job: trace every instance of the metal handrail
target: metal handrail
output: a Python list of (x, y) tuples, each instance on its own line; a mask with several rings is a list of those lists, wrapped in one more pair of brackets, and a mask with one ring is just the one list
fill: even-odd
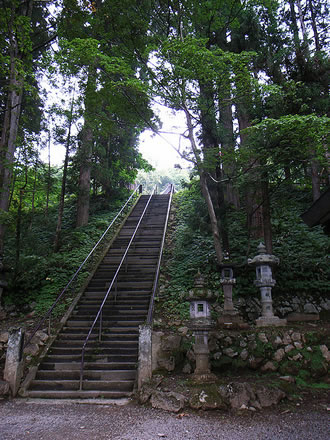
[(94, 252), (110, 229), (115, 222), (121, 214), (133, 197), (137, 192), (138, 190), (141, 195), (142, 189), (142, 185), (138, 185), (117, 214), (107, 228), (98, 241), (94, 246), (85, 259), (81, 264), (74, 274), (70, 280), (56, 299), (45, 315), (43, 317), (38, 323), (36, 327), (33, 329), (32, 333), (24, 344), (24, 348), (29, 344), (36, 333), (40, 328), (46, 320), (46, 319), (50, 317), (54, 309), (63, 296), (77, 276), (85, 264)]
[(143, 211), (126, 249), (120, 262), (113, 278), (103, 300), (99, 308), (99, 310), (91, 326), (84, 343), (82, 347), (81, 355), (80, 376), (79, 390), (82, 390), (83, 381), (84, 361), (86, 346), (89, 340), (91, 334), (96, 324), (98, 319), (100, 318), (99, 327), (99, 341), (101, 340), (102, 318), (102, 313), (104, 305), (108, 298), (111, 290), (113, 286), (117, 279), (120, 270), (126, 258), (127, 254), (134, 239), (139, 228), (146, 211), (152, 198), (156, 192), (156, 186), (151, 194)]
[(152, 320), (153, 311), (154, 307), (154, 303), (156, 294), (160, 272), (160, 268), (162, 260), (163, 251), (165, 242), (166, 234), (169, 218), (171, 206), (174, 189), (174, 184), (169, 184), (171, 185), (169, 202), (168, 203), (167, 213), (165, 223), (164, 229), (159, 256), (155, 279), (154, 280), (152, 295), (150, 300), (147, 318), (147, 325), (151, 326)]

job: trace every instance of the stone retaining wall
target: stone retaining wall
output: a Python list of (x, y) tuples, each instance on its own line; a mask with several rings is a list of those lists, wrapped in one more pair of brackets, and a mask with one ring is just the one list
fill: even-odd
[[(312, 295), (288, 296), (279, 296), (275, 294), (273, 296), (273, 307), (275, 315), (281, 318), (289, 318), (296, 314), (302, 314), (305, 316), (301, 320), (313, 320), (313, 318), (317, 318), (319, 314), (325, 318), (330, 317), (330, 299), (326, 299), (322, 296)], [(234, 302), (237, 309), (246, 322), (252, 322), (261, 316), (261, 306), (260, 295), (256, 294), (257, 295), (247, 297), (239, 296)], [(216, 308), (217, 313), (221, 314), (221, 307)]]
[[(249, 369), (264, 372), (277, 372), (284, 376), (288, 375), (298, 377), (302, 380), (315, 379), (325, 376), (328, 371), (330, 358), (329, 345), (329, 337), (324, 330), (302, 330), (283, 328), (269, 328), (264, 329), (241, 331), (228, 330), (210, 331), (209, 338), (210, 357), (212, 369), (215, 372)], [(153, 370), (177, 371), (189, 374), (193, 372), (194, 368), (193, 336), (187, 327), (180, 327), (177, 332), (153, 331)]]

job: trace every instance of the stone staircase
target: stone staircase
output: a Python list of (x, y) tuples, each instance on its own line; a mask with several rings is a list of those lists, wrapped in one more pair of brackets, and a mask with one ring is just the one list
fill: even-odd
[(169, 195), (156, 195), (152, 198), (126, 259), (119, 273), (116, 284), (117, 294), (113, 289), (103, 309), (102, 342), (98, 337), (98, 323), (94, 329), (86, 348), (85, 356), (83, 389), (79, 390), (81, 351), (84, 342), (131, 237), (150, 196), (141, 196), (111, 247), (101, 262), (74, 310), (38, 368), (37, 374), (25, 394), (29, 397), (48, 398), (116, 398), (127, 397), (132, 394), (136, 379), (138, 355), (138, 328), (146, 319), (155, 276), (166, 218)]

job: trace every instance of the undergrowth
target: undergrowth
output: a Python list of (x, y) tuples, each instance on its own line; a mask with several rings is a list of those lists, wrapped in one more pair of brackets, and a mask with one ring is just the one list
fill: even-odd
[[(158, 313), (173, 317), (184, 319), (189, 317), (189, 304), (186, 300), (187, 293), (193, 286), (195, 276), (198, 270), (206, 277), (208, 287), (216, 293), (218, 303), (223, 301), (223, 295), (220, 283), (220, 274), (216, 262), (216, 258), (206, 204), (201, 196), (199, 182), (195, 180), (187, 188), (174, 195), (171, 220), (167, 236), (167, 241), (162, 268), (163, 285), (157, 307)], [(300, 218), (310, 201), (305, 193), (292, 189), (283, 189), (281, 193), (273, 197), (273, 205), (272, 217), (274, 253), (280, 260), (280, 266), (273, 271), (276, 282), (273, 295), (296, 296), (302, 293), (325, 296), (329, 292), (330, 266), (330, 237), (326, 236), (320, 227), (309, 229)], [(251, 239), (247, 231), (245, 209), (238, 210), (228, 207), (227, 218), (230, 246), (230, 257), (235, 266), (234, 275), (237, 281), (233, 291), (234, 296), (255, 296), (259, 293), (254, 286), (255, 270), (247, 265), (247, 259), (255, 257), (260, 239)]]
[[(51, 208), (46, 218), (44, 211), (36, 212), (31, 223), (30, 213), (24, 213), (22, 220), (22, 234), (20, 252), (19, 265), (15, 267), (16, 252), (15, 243), (15, 229), (10, 227), (7, 234), (6, 245), (7, 252), (5, 263), (7, 273), (8, 287), (5, 292), (4, 301), (5, 305), (13, 304), (17, 306), (24, 312), (26, 304), (32, 304), (37, 314), (41, 315), (45, 313), (53, 303), (57, 296), (67, 284), (120, 209), (127, 196), (120, 198), (111, 204), (105, 203), (99, 199), (94, 200), (91, 207), (91, 214), (88, 226), (74, 229), (75, 211), (73, 202), (68, 202), (65, 207), (60, 250), (55, 253), (53, 249), (57, 210)], [(53, 316), (61, 316), (72, 300), (79, 288), (85, 281), (100, 255), (123, 219), (122, 215), (113, 226), (101, 244), (99, 249), (94, 257), (88, 260), (74, 282), (72, 288), (67, 291), (64, 301), (57, 306), (54, 312)]]

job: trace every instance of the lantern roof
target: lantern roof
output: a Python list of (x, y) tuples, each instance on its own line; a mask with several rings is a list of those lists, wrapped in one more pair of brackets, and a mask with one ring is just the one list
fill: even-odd
[(279, 258), (273, 255), (267, 253), (265, 245), (262, 243), (260, 243), (257, 248), (258, 252), (258, 255), (251, 259), (248, 259), (248, 264), (256, 266), (261, 265), (270, 265), (270, 266), (279, 264)]

